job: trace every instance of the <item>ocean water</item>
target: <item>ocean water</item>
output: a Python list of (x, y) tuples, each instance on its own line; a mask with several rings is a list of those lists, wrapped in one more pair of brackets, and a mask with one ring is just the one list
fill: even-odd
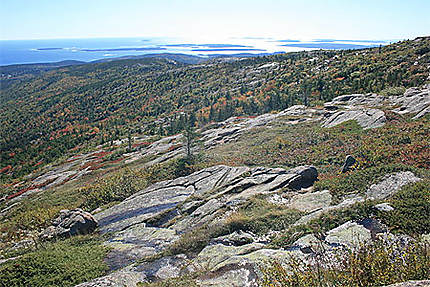
[(216, 54), (236, 54), (245, 53), (260, 54), (318, 49), (354, 49), (372, 47), (387, 44), (387, 41), (371, 40), (350, 40), (320, 39), (307, 41), (286, 39), (256, 38), (232, 38), (221, 41), (209, 43), (176, 38), (163, 38), (105, 38), (83, 39), (61, 39), (39, 40), (0, 40), (0, 65), (56, 62), (66, 60), (75, 60), (88, 62), (101, 59), (112, 58), (124, 56), (163, 53), (181, 53), (202, 56), (208, 56)]

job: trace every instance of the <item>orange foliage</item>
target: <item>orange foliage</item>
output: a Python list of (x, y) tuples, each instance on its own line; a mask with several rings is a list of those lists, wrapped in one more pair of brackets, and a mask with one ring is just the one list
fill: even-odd
[(12, 170), (12, 166), (10, 165), (9, 165), (5, 167), (1, 169), (0, 168), (0, 173), (4, 173), (10, 170), (11, 168)]

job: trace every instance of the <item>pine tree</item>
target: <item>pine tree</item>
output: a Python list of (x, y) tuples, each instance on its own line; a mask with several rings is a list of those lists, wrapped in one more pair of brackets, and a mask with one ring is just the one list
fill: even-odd
[(158, 134), (160, 136), (164, 136), (165, 134), (162, 122), (159, 127)]
[(184, 134), (185, 138), (186, 150), (186, 155), (188, 159), (191, 159), (193, 156), (192, 150), (196, 143), (195, 139), (196, 139), (198, 135), (195, 131), (194, 128), (188, 125), (185, 129)]

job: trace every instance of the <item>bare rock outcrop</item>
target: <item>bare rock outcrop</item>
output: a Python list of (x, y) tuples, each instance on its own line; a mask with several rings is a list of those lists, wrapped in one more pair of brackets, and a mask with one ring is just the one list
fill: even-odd
[(326, 112), (325, 117), (322, 121), (321, 126), (329, 128), (350, 120), (355, 120), (359, 125), (365, 129), (382, 127), (386, 121), (385, 113), (381, 109), (391, 108), (393, 112), (400, 114), (415, 114), (413, 118), (418, 119), (430, 113), (430, 88), (428, 84), (420, 88), (419, 87), (409, 88), (403, 95), (395, 95), (388, 97), (376, 94), (356, 94), (344, 95), (336, 97), (331, 101), (324, 104)]
[(47, 228), (41, 233), (40, 238), (46, 240), (59, 237), (61, 238), (68, 237), (76, 235), (82, 235), (91, 233), (97, 228), (98, 224), (97, 220), (90, 213), (86, 212), (81, 209), (77, 208), (72, 210), (64, 210), (60, 211), (60, 215), (52, 221), (52, 225)]
[(330, 128), (338, 125), (346, 121), (355, 120), (359, 125), (365, 129), (376, 128), (381, 127), (385, 124), (386, 120), (385, 114), (383, 111), (376, 109), (364, 108), (360, 108), (356, 109), (351, 107), (350, 109), (339, 111), (329, 115), (327, 119), (322, 122), (322, 127)]
[(388, 197), (396, 192), (403, 186), (407, 184), (416, 182), (422, 179), (416, 177), (410, 170), (405, 172), (399, 172), (387, 175), (378, 183), (370, 186), (366, 193), (366, 196), (371, 199), (384, 199)]
[(422, 88), (411, 88), (407, 89), (403, 95), (390, 98), (391, 104), (401, 106), (393, 110), (395, 112), (400, 114), (413, 113), (415, 114), (414, 119), (420, 118), (429, 113), (430, 111), (430, 87), (425, 86)]
[[(323, 249), (331, 254), (360, 246), (377, 238), (395, 239), (379, 221), (371, 218), (346, 222), (320, 235), (307, 234), (285, 249), (272, 248), (265, 237), (242, 231), (237, 231), (211, 239), (207, 245), (197, 254), (174, 254), (168, 253), (152, 261), (138, 262), (140, 258), (161, 254), (186, 233), (191, 232), (204, 225), (210, 228), (223, 223), (238, 206), (254, 195), (267, 195), (268, 200), (299, 211), (305, 214), (296, 224), (303, 223), (328, 211), (349, 206), (366, 198), (362, 195), (352, 198), (346, 198), (335, 206), (329, 190), (315, 191), (307, 189), (318, 177), (318, 171), (312, 166), (302, 166), (288, 170), (277, 168), (255, 167), (232, 167), (220, 165), (201, 170), (188, 176), (157, 183), (131, 196), (123, 202), (96, 215), (102, 233), (113, 232), (105, 244), (111, 249), (106, 261), (113, 271), (109, 275), (80, 285), (80, 287), (103, 286), (132, 286), (138, 282), (151, 282), (179, 276), (196, 271), (207, 270), (195, 280), (201, 286), (258, 286), (261, 263), (273, 259), (285, 265), (291, 257), (298, 258), (304, 262), (313, 262), (315, 255)], [(410, 172), (401, 172), (387, 175), (377, 184), (369, 188), (368, 194), (376, 193), (378, 198), (385, 198), (398, 190), (404, 185), (419, 180)], [(386, 194), (385, 189), (393, 190)]]

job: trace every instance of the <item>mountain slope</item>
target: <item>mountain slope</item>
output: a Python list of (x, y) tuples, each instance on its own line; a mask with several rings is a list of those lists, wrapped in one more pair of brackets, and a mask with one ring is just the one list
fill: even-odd
[[(381, 48), (356, 51), (299, 53), (233, 61), (215, 60), (196, 65), (183, 64), (164, 59), (138, 59), (64, 67), (37, 76), (29, 74), (6, 87), (2, 109), (3, 130), (10, 138), (21, 138), (22, 142), (4, 142), (2, 178), (4, 182), (0, 204), (0, 285), (121, 286), (270, 286), (275, 282), (282, 286), (318, 285), (357, 286), (381, 286), (404, 281), (429, 279), (430, 189), (430, 87), (428, 83), (406, 89), (398, 84), (426, 83), (428, 75), (428, 37)], [(11, 127), (22, 118), (21, 136)], [(19, 98), (29, 100), (29, 108), (16, 105)], [(147, 95), (135, 96), (142, 91), (155, 91), (147, 102)], [(32, 125), (40, 128), (31, 141)], [(390, 71), (399, 69), (398, 80)]]
[(35, 169), (35, 165), (41, 161), (45, 164), (51, 162), (67, 151), (75, 147), (115, 139), (127, 133), (175, 133), (184, 128), (181, 112), (185, 111), (190, 114), (201, 124), (214, 120), (224, 120), (231, 116), (252, 115), (285, 108), (294, 104), (327, 101), (339, 95), (347, 93), (377, 92), (390, 87), (408, 87), (420, 85), (429, 80), (429, 38), (419, 38), (414, 40), (401, 42), (380, 48), (346, 51), (320, 51), (293, 53), (245, 59), (215, 60), (195, 65), (187, 65), (174, 60), (158, 58), (132, 59), (109, 62), (70, 66), (51, 70), (40, 75), (25, 74), (10, 78), (3, 71), (0, 107), (1, 113), (1, 157), (2, 167), (11, 166), (7, 175), (1, 174), (2, 180), (8, 182)]

